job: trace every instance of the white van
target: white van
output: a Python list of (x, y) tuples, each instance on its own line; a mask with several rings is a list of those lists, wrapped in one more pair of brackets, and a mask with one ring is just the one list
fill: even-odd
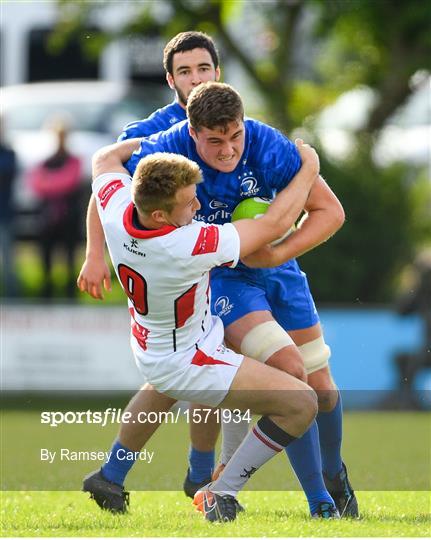
[(71, 132), (68, 139), (68, 149), (82, 159), (84, 174), (83, 180), (89, 184), (91, 169), (91, 156), (97, 149), (116, 140), (124, 125), (130, 121), (146, 117), (156, 109), (165, 105), (173, 99), (173, 95), (166, 84), (148, 83), (143, 86), (132, 86), (127, 83), (118, 83), (98, 81), (61, 81), (63, 82), (33, 83), (6, 87), (1, 90), (0, 99), (4, 139), (15, 150), (18, 160), (19, 174), (14, 184), (13, 202), (17, 212), (16, 231), (18, 238), (31, 238), (35, 232), (36, 202), (25, 181), (25, 175), (29, 168), (48, 157), (55, 150), (55, 141), (51, 132), (45, 125), (53, 116), (63, 117), (70, 124)]

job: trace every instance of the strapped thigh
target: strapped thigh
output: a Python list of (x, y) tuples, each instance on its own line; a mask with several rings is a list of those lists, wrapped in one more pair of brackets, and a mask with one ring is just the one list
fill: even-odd
[(249, 331), (242, 340), (240, 347), (241, 353), (262, 362), (266, 362), (273, 354), (284, 347), (294, 345), (294, 342), (287, 332), (275, 321), (267, 321), (256, 326)]

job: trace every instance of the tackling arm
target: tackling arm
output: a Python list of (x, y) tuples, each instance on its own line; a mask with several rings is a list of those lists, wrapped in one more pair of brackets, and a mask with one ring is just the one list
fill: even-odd
[(124, 141), (103, 147), (94, 154), (92, 162), (92, 173), (93, 179), (105, 173), (120, 173), (129, 175), (129, 172), (122, 165), (130, 158), (132, 154), (140, 148), (141, 139), (136, 138)]
[(89, 203), (87, 212), (86, 225), (87, 240), (85, 260), (81, 268), (77, 281), (77, 285), (81, 292), (86, 292), (95, 299), (103, 300), (104, 296), (103, 294), (102, 283), (105, 291), (111, 291), (111, 279), (110, 270), (104, 256), (105, 252), (104, 248), (105, 244), (104, 232), (98, 214), (96, 201), (92, 193)]
[[(77, 279), (77, 285), (81, 292), (86, 292), (95, 299), (104, 299), (102, 284), (106, 291), (111, 291), (111, 281), (110, 270), (104, 256), (104, 250), (105, 240), (104, 233), (97, 210), (97, 205), (93, 194), (91, 196), (87, 212), (86, 225), (87, 238), (86, 253), (86, 257)], [(129, 174), (127, 170), (123, 167), (122, 163), (126, 161), (135, 150), (139, 148), (140, 139), (133, 139), (114, 144), (103, 148), (96, 152), (93, 158), (92, 166), (93, 170), (93, 179), (102, 174), (107, 173), (117, 172), (125, 174)]]

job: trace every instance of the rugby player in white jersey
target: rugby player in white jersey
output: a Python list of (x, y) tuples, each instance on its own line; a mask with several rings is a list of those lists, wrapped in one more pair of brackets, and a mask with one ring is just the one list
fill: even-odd
[[(173, 125), (186, 119), (186, 109), (187, 99), (192, 90), (201, 83), (211, 80), (220, 80), (220, 69), (218, 52), (212, 38), (204, 33), (196, 31), (186, 31), (176, 35), (166, 44), (163, 54), (163, 63), (166, 73), (166, 79), (170, 88), (176, 92), (174, 101), (154, 112), (147, 118), (132, 122), (125, 126), (118, 140), (146, 137), (169, 128)], [(190, 439), (189, 462), (184, 484), (184, 492), (192, 499), (197, 489), (208, 482), (215, 467), (215, 447), (220, 429), (220, 425), (215, 414), (206, 415), (205, 421), (197, 421), (202, 409), (201, 404), (191, 405)], [(94, 298), (103, 299), (102, 281), (108, 291), (111, 286), (110, 268), (105, 260), (103, 231), (99, 228), (102, 239), (93, 238), (92, 228), (88, 226), (86, 259), (82, 267), (78, 281), (83, 284)], [(138, 393), (133, 400), (133, 406), (137, 408), (141, 406), (151, 410), (164, 410), (167, 399), (147, 389)], [(141, 440), (150, 436), (158, 424), (147, 424), (127, 434), (127, 443), (132, 448), (137, 448)], [(91, 196), (89, 207), (89, 220), (95, 205), (94, 196)], [(242, 441), (242, 431), (235, 438)], [(124, 425), (123, 436), (127, 429)], [(196, 407), (197, 414), (192, 413)]]
[[(200, 206), (196, 196), (196, 185), (202, 181), (201, 171), (196, 163), (176, 154), (158, 153), (142, 159), (131, 179), (122, 164), (139, 146), (139, 140), (129, 140), (103, 149), (96, 154), (93, 161), (93, 189), (112, 262), (119, 280), (127, 296), (131, 322), (131, 346), (138, 366), (143, 375), (156, 390), (175, 400), (191, 400), (215, 407), (247, 409), (262, 416), (233, 456), (220, 478), (197, 493), (195, 503), (209, 521), (226, 521), (235, 519), (237, 507), (236, 496), (249, 477), (244, 470), (253, 472), (308, 429), (317, 412), (316, 394), (308, 385), (286, 373), (234, 352), (223, 345), (224, 330), (221, 321), (210, 313), (209, 271), (214, 267), (226, 265), (234, 268), (238, 260), (279, 237), (288, 230), (299, 216), (319, 171), (317, 154), (309, 146), (297, 141), (303, 164), (293, 181), (276, 198), (265, 215), (255, 220), (243, 220), (222, 225), (208, 225), (192, 220)], [(97, 497), (97, 475), (92, 474), (93, 496)], [(123, 487), (112, 484), (121, 492)]]

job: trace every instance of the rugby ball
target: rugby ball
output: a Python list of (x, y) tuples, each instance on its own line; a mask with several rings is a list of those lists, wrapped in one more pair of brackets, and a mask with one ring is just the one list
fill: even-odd
[[(270, 198), (256, 197), (244, 199), (237, 205), (232, 213), (231, 221), (233, 222), (242, 219), (256, 219), (265, 214), (272, 201)], [(281, 242), (297, 228), (293, 225), (284, 235), (271, 243), (274, 246)]]

